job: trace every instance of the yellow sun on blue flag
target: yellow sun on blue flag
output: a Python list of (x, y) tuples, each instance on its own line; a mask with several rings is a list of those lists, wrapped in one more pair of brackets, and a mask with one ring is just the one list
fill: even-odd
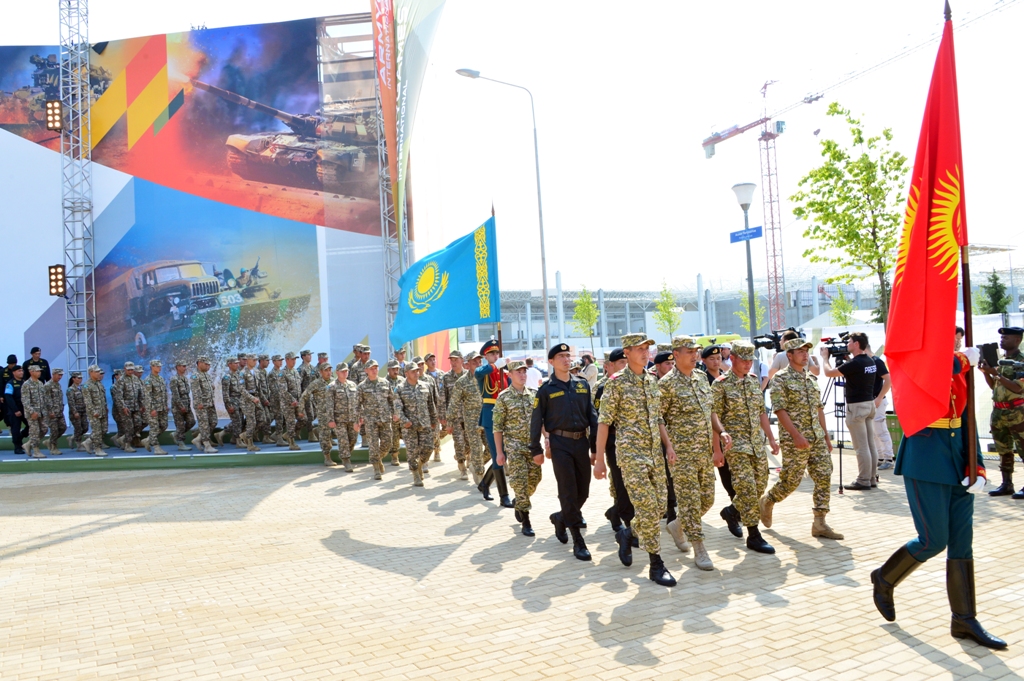
[(409, 341), (438, 331), (500, 320), (500, 294), (497, 265), (495, 220), (493, 216), (469, 234), (453, 242), (443, 249), (420, 259), (409, 268), (399, 281), (401, 289), (397, 314), (389, 337), (393, 346), (398, 347)]

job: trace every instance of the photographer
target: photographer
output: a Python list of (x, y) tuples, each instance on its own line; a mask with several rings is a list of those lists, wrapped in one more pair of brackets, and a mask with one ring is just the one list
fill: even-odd
[(858, 476), (854, 483), (845, 485), (844, 489), (857, 491), (870, 489), (876, 485), (878, 457), (872, 422), (875, 415), (874, 388), (877, 367), (873, 359), (865, 354), (868, 343), (867, 334), (854, 331), (847, 336), (847, 350), (851, 358), (834, 370), (831, 366), (828, 347), (823, 346), (821, 350), (824, 372), (828, 377), (845, 379), (846, 412), (846, 423), (858, 461)]

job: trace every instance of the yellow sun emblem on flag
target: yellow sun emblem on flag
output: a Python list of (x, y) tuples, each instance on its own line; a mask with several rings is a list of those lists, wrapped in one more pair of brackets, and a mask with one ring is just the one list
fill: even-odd
[(415, 285), (408, 295), (408, 304), (415, 315), (428, 311), (431, 303), (441, 298), (447, 288), (449, 277), (448, 272), (442, 272), (435, 261), (431, 261), (424, 266), (417, 278)]
[[(958, 235), (962, 233), (963, 223), (961, 204), (961, 185), (959, 168), (954, 166), (955, 174), (947, 170), (947, 179), (939, 179), (939, 186), (934, 191), (934, 206), (927, 230), (927, 247), (928, 259), (950, 280), (957, 278), (957, 267), (959, 260), (959, 248)], [(919, 185), (915, 184), (911, 187), (904, 223), (904, 227), (898, 249), (894, 285), (900, 282), (904, 273), (909, 256), (912, 232), (915, 224), (920, 193)]]

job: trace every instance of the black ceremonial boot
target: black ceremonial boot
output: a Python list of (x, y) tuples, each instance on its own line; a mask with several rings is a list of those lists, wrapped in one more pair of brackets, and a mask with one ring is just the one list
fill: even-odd
[(1008, 646), (1005, 641), (988, 633), (976, 619), (976, 598), (974, 574), (974, 564), (972, 559), (949, 559), (947, 563), (947, 593), (952, 613), (951, 626), (951, 635), (956, 638), (973, 640), (983, 646), (995, 649), (1004, 649)]
[(893, 595), (894, 589), (901, 582), (922, 563), (913, 558), (905, 546), (901, 546), (880, 568), (871, 572), (871, 580), (874, 586), (873, 598), (876, 607), (885, 620), (892, 622), (896, 619)]

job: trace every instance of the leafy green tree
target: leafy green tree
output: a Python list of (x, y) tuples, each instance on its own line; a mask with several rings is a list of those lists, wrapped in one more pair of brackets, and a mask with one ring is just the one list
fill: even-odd
[(653, 314), (656, 327), (671, 338), (681, 323), (681, 315), (676, 307), (675, 297), (668, 288), (667, 283), (663, 280), (663, 285), (656, 302), (656, 308)]
[(832, 297), (830, 314), (834, 326), (849, 326), (854, 322), (853, 313), (855, 307), (854, 302), (847, 298), (842, 286), (837, 286), (837, 291), (836, 295)]
[[(979, 285), (980, 295), (975, 312), (979, 314), (993, 314), (1006, 312), (1011, 302), (1007, 289), (994, 270), (986, 277), (986, 283)], [(1017, 312), (1012, 308), (1009, 312)]]
[(796, 205), (793, 212), (796, 217), (811, 223), (803, 235), (817, 243), (805, 251), (803, 256), (816, 263), (825, 263), (853, 269), (828, 279), (829, 283), (851, 283), (856, 279), (876, 278), (878, 294), (878, 317), (886, 321), (891, 297), (891, 273), (895, 265), (896, 249), (904, 214), (906, 196), (904, 191), (908, 161), (904, 155), (890, 148), (893, 137), (890, 127), (883, 130), (880, 135), (866, 136), (861, 121), (852, 117), (849, 111), (833, 101), (826, 115), (843, 117), (848, 125), (851, 138), (849, 146), (828, 138), (820, 142), (824, 164), (811, 170), (798, 184), (800, 190), (790, 198)]
[(755, 294), (754, 298), (755, 324), (755, 331), (751, 333), (749, 319), (749, 296), (747, 292), (739, 291), (740, 298), (743, 302), (739, 309), (733, 313), (740, 319), (741, 328), (745, 331), (747, 336), (750, 336), (763, 326), (765, 322), (766, 310), (761, 298), (759, 295)]
[(594, 328), (599, 319), (600, 313), (599, 309), (595, 302), (591, 293), (584, 284), (575, 302), (575, 308), (572, 325), (576, 332), (581, 335), (587, 335), (590, 339), (591, 343), (592, 355), (594, 353), (593, 338)]

